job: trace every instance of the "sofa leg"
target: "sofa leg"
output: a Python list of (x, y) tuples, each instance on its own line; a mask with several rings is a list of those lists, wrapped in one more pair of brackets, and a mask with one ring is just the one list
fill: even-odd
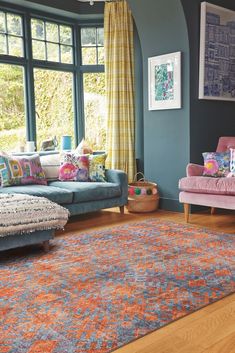
[(45, 252), (48, 252), (50, 248), (49, 240), (45, 241), (43, 241), (42, 246), (43, 244), (43, 248)]
[(216, 210), (216, 208), (215, 207), (211, 207), (211, 215), (214, 215)]
[(187, 224), (189, 220), (189, 215), (190, 205), (185, 203), (184, 204), (184, 210), (185, 220)]
[(119, 209), (120, 209), (120, 213), (123, 214), (124, 214), (124, 206), (120, 206)]

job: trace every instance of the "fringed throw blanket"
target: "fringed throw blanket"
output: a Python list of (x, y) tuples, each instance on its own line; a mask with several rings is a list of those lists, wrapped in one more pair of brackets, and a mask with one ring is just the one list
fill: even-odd
[(43, 197), (39, 197), (22, 194), (0, 194), (0, 238), (11, 234), (26, 233), (42, 230), (55, 229), (62, 229), (67, 222), (69, 214), (68, 210), (49, 200)]

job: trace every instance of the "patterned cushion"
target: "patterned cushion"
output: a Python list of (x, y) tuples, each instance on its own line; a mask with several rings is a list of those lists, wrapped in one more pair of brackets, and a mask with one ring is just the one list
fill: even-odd
[(235, 177), (235, 148), (231, 148), (230, 151), (230, 173), (226, 176), (229, 177)]
[(8, 155), (4, 153), (0, 153), (0, 166), (1, 182), (1, 186), (4, 187), (15, 185), (38, 184), (46, 185), (47, 183), (44, 173), (41, 166), (40, 159), (39, 155), (37, 154), (31, 156), (17, 157), (13, 157)]
[(231, 172), (235, 173), (235, 148), (231, 148), (230, 151), (230, 172)]
[(225, 177), (229, 174), (230, 164), (230, 152), (220, 152), (222, 153), (214, 152), (205, 152), (204, 154), (203, 152), (204, 164), (204, 170), (203, 174), (204, 176), (217, 177)]
[(90, 155), (89, 158), (90, 162), (89, 169), (89, 177), (90, 181), (99, 182), (106, 182), (105, 173), (105, 161), (107, 157), (107, 154), (99, 154), (97, 155)]
[(72, 153), (66, 153), (63, 158), (63, 162), (59, 169), (59, 180), (64, 181), (79, 181), (83, 182), (88, 181), (89, 173), (89, 159), (87, 155), (83, 155), (79, 156)]

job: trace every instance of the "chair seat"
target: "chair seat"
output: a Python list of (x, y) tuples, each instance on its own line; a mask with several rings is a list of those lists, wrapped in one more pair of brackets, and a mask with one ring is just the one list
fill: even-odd
[(192, 176), (188, 177), (185, 177), (179, 180), (179, 188), (181, 191), (185, 191), (195, 193), (201, 193), (219, 195), (235, 195), (235, 178), (233, 177), (229, 178), (223, 177), (225, 178), (217, 178), (201, 176)]

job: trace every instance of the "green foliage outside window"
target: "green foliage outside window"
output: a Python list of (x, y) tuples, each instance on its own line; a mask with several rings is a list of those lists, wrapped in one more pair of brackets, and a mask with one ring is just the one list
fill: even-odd
[(0, 150), (14, 150), (18, 148), (20, 144), (25, 144), (25, 118), (24, 95), (23, 73), (23, 69), (19, 66), (0, 64), (0, 133)]

